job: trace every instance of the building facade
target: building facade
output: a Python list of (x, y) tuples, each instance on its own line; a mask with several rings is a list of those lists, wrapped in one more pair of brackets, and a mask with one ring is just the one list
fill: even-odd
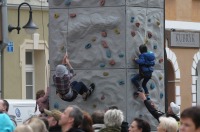
[(168, 103), (170, 103), (170, 101), (174, 101), (180, 105), (182, 110), (186, 108), (191, 106), (195, 106), (200, 103), (198, 101), (200, 97), (199, 90), (200, 89), (198, 81), (198, 76), (199, 68), (198, 68), (200, 56), (199, 50), (200, 44), (199, 45), (200, 21), (200, 17), (198, 17), (200, 14), (200, 1), (194, 0), (165, 0), (165, 18), (166, 20), (165, 25), (165, 29), (166, 51), (168, 62), (166, 68), (168, 76), (167, 83)]
[(49, 71), (48, 60), (49, 59), (48, 44), (48, 2), (43, 0), (25, 0), (27, 1), (19, 0), (7, 0), (7, 9), (8, 25), (17, 26), (18, 14), (18, 7), (21, 3), (26, 2), (31, 5), (33, 12), (33, 22), (37, 25), (39, 29), (32, 35), (25, 32), (25, 31), (22, 27), (26, 24), (29, 18), (29, 9), (26, 5), (22, 5), (20, 9), (20, 16), (19, 20), (21, 29), (19, 34), (17, 34), (17, 30), (13, 30), (12, 32), (8, 32), (8, 45), (4, 48), (2, 52), (3, 56), (2, 65), (2, 97), (8, 99), (10, 98), (15, 99), (35, 99), (35, 94), (37, 90), (41, 89), (45, 89), (48, 85), (48, 76)]

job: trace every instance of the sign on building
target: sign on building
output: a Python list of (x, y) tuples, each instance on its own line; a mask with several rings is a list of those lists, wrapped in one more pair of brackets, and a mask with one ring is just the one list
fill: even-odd
[(199, 40), (199, 33), (195, 32), (171, 32), (171, 46), (182, 47), (200, 47)]
[(14, 51), (13, 42), (9, 42), (7, 46), (7, 52), (13, 52)]

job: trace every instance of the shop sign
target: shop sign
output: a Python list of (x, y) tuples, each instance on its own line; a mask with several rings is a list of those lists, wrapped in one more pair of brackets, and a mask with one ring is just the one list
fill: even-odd
[(200, 47), (199, 40), (199, 33), (195, 32), (171, 32), (171, 46), (184, 47)]

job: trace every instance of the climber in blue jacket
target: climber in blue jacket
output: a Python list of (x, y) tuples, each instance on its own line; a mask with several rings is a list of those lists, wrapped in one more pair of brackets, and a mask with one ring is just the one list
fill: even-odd
[[(148, 100), (150, 100), (149, 92), (146, 86), (147, 82), (151, 79), (153, 70), (154, 70), (153, 67), (155, 64), (155, 56), (153, 52), (148, 52), (147, 50), (147, 46), (144, 44), (143, 44), (139, 46), (139, 50), (141, 54), (140, 53), (139, 58), (135, 58), (134, 60), (139, 66), (139, 74), (136, 74), (131, 80), (133, 84), (137, 87), (137, 92), (134, 92), (134, 97), (137, 97), (138, 95), (138, 91), (141, 92), (143, 91), (143, 88), (145, 93), (145, 94)], [(142, 87), (142, 89), (139, 84), (139, 83), (143, 78)]]

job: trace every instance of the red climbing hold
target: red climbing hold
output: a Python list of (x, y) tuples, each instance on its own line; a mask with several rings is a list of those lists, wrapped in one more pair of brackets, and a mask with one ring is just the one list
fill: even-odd
[(104, 32), (101, 32), (102, 37), (107, 37), (107, 32), (103, 31)]
[(148, 37), (151, 38), (152, 37), (152, 33), (150, 32), (148, 32)]
[(101, 100), (104, 100), (105, 98), (105, 96), (103, 94), (101, 97)]
[(159, 63), (161, 63), (165, 60), (161, 59), (160, 58)]
[(101, 45), (102, 43), (103, 48), (108, 48), (107, 42), (103, 40), (102, 39)]
[(133, 37), (136, 35), (135, 31), (131, 31), (132, 38)]
[(71, 15), (70, 13), (70, 18), (75, 18), (76, 16), (75, 12), (74, 14), (73, 12)]
[(116, 64), (114, 59), (113, 59), (109, 61), (110, 66), (111, 65), (115, 65)]
[(100, 0), (100, 6), (104, 6), (105, 4), (105, 0)]
[(138, 22), (134, 24), (137, 25), (135, 26), (139, 28), (140, 27), (140, 23)]

